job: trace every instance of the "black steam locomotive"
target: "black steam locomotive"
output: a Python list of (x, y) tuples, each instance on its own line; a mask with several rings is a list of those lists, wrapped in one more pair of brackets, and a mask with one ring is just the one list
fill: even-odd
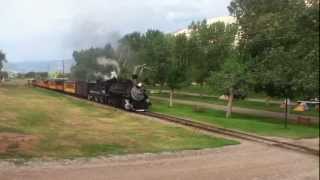
[(114, 78), (109, 80), (104, 81), (102, 80), (98, 80), (94, 83), (88, 83), (88, 100), (95, 101), (101, 103), (110, 105), (116, 107), (122, 108), (129, 111), (146, 111), (151, 104), (147, 94), (142, 84), (143, 83), (135, 83), (135, 80), (119, 79)]

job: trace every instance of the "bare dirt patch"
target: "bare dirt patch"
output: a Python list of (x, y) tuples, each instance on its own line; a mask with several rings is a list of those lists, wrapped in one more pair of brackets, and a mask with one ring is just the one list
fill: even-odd
[(32, 135), (28, 135), (17, 133), (0, 133), (0, 155), (1, 153), (16, 152), (18, 151), (23, 152), (27, 152), (31, 150), (34, 146), (35, 145), (39, 142), (39, 138), (36, 136)]
[(186, 151), (175, 153), (149, 154), (145, 154), (122, 156), (116, 156), (109, 158), (102, 157), (90, 159), (66, 160), (48, 162), (42, 161), (29, 162), (28, 164), (21, 166), (17, 166), (0, 161), (0, 180), (20, 179), (27, 180), (57, 180), (67, 180), (71, 179), (84, 180), (90, 179), (101, 180), (139, 180), (143, 179), (154, 180), (172, 179), (175, 180), (196, 180), (194, 179), (209, 180), (215, 179), (224, 180), (272, 180), (276, 179), (287, 180), (315, 180), (319, 179), (319, 159), (313, 156), (263, 145), (249, 142), (245, 142), (238, 146), (229, 146), (217, 149), (210, 149), (198, 151)]

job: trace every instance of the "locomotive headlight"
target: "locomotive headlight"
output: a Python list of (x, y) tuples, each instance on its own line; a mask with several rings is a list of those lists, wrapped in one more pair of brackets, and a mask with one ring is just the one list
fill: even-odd
[(150, 103), (150, 99), (148, 97), (146, 100), (147, 103)]
[(140, 88), (141, 88), (143, 84), (140, 82), (136, 85)]

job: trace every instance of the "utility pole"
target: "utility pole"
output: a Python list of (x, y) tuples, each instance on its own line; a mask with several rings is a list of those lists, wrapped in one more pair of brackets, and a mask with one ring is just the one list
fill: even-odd
[(64, 60), (62, 60), (62, 67), (63, 79), (64, 77)]

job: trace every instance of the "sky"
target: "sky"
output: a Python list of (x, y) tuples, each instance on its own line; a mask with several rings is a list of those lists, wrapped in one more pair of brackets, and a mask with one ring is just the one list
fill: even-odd
[(109, 42), (113, 43), (124, 34), (136, 31), (144, 32), (148, 29), (158, 29), (165, 32), (172, 32), (187, 27), (192, 21), (215, 17), (224, 16), (229, 14), (227, 8), (231, 0), (0, 0), (0, 49), (5, 53), (9, 62), (34, 61), (46, 61), (72, 58), (72, 51), (92, 47), (99, 47)]

